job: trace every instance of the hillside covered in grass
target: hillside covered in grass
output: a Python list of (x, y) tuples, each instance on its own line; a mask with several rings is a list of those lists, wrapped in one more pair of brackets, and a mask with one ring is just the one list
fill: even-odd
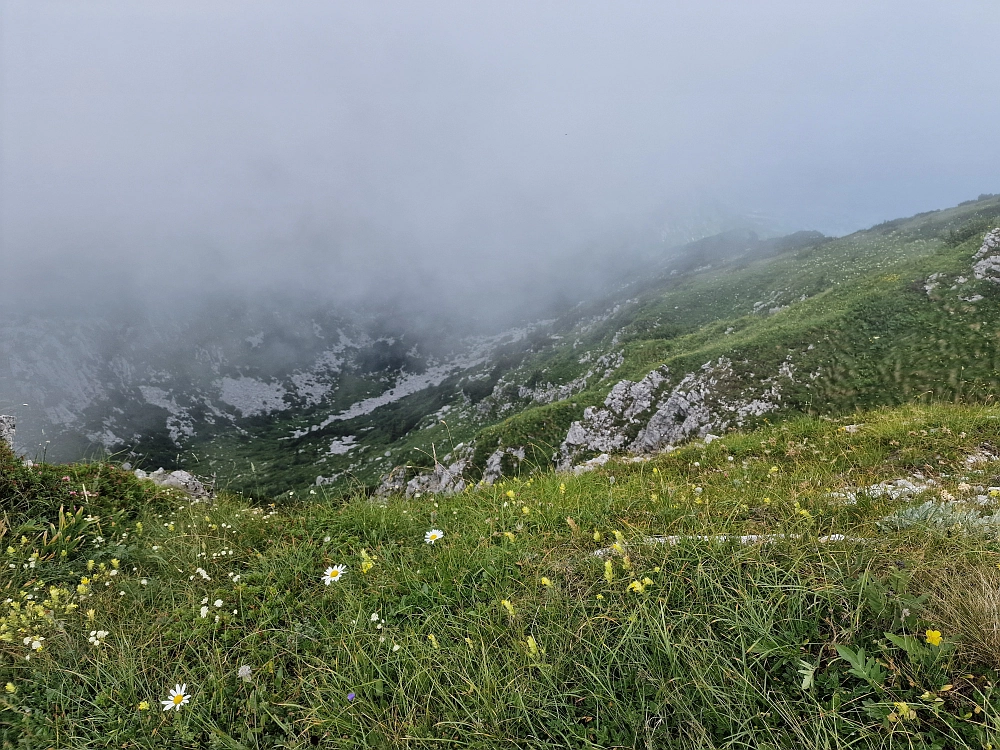
[(0, 578), (0, 748), (619, 747), (738, 748), (985, 748), (1000, 744), (1000, 695), (996, 695), (1000, 623), (1000, 408), (939, 403), (867, 410), (844, 419), (804, 416), (687, 445), (649, 460), (614, 460), (585, 475), (545, 472), (447, 496), (389, 497), (327, 495), (324, 488), (287, 491), (267, 504), (223, 494), (210, 503), (163, 491), (108, 463), (28, 466), (0, 448), (0, 535), (5, 573)]
[[(192, 445), (184, 461), (204, 473), (218, 472), (231, 487), (264, 495), (321, 484), (347, 491), (376, 488), (392, 470), (404, 482), (443, 465), (465, 483), (529, 474), (533, 469), (580, 462), (606, 451), (593, 438), (576, 445), (567, 440), (574, 422), (593, 433), (584, 416), (588, 406), (600, 411), (612, 390), (655, 377), (650, 403), (608, 417), (615, 430), (604, 435), (624, 449), (650, 453), (694, 437), (798, 415), (845, 414), (857, 409), (922, 401), (987, 401), (998, 388), (1000, 301), (996, 284), (972, 274), (973, 258), (989, 230), (1000, 225), (1000, 197), (988, 196), (956, 207), (893, 221), (836, 240), (805, 232), (768, 242), (737, 232), (693, 243), (603, 298), (582, 303), (559, 316), (497, 343), (483, 362), (356, 418), (329, 420), (322, 409), (277, 414)], [(668, 418), (685, 427), (644, 442), (637, 435), (673, 394), (685, 400)]]

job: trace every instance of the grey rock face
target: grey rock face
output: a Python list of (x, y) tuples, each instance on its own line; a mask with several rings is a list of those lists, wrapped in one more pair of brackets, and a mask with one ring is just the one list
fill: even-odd
[(162, 468), (150, 473), (138, 469), (134, 471), (135, 476), (142, 479), (148, 479), (161, 486), (180, 490), (194, 498), (208, 498), (213, 495), (204, 484), (188, 472), (180, 470), (169, 472)]
[(518, 464), (524, 460), (526, 454), (523, 447), (499, 449), (487, 458), (482, 480), (487, 484), (492, 484), (499, 480), (502, 475), (502, 464), (504, 456), (511, 456)]
[(439, 494), (452, 494), (460, 492), (465, 488), (466, 484), (463, 474), (468, 463), (468, 459), (460, 459), (446, 466), (446, 465), (439, 463), (430, 471), (416, 476), (407, 482), (405, 491), (406, 497), (411, 497), (418, 493)]
[(382, 497), (405, 492), (406, 487), (405, 470), (405, 466), (396, 466), (387, 474), (383, 477), (381, 482), (375, 493), (377, 497)]
[(13, 445), (15, 429), (15, 417), (8, 415), (0, 415), (0, 442), (6, 443), (13, 451)]
[(723, 431), (732, 425), (740, 426), (748, 419), (777, 409), (781, 400), (781, 385), (794, 380), (794, 368), (790, 361), (783, 362), (774, 376), (744, 384), (734, 373), (731, 361), (724, 357), (704, 364), (698, 372), (688, 373), (673, 388), (669, 387), (669, 371), (664, 367), (653, 371), (639, 382), (623, 381), (616, 384), (606, 399), (603, 408), (587, 408), (582, 419), (572, 424), (556, 458), (559, 470), (570, 469), (578, 457), (588, 452), (607, 453), (624, 450), (639, 454), (668, 450), (675, 444), (693, 437), (705, 437), (713, 431)]
[(990, 281), (994, 283), (1000, 284), (1000, 228), (996, 228), (986, 234), (980, 248), (973, 257), (974, 263), (972, 267), (973, 273), (977, 279)]

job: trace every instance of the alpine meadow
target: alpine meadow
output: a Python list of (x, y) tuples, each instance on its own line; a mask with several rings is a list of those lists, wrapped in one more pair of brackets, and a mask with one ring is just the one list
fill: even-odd
[(996, 1), (645, 0), (364, 1), (0, 0), (0, 750), (1000, 750), (1000, 155)]
[[(601, 309), (575, 312), (507, 345), (478, 369), (372, 411), (364, 445), (422, 456), (394, 471), (410, 483), (344, 486), (306, 482), (306, 470), (238, 440), (206, 442), (213, 450), (244, 450), (266, 480), (248, 492), (189, 493), (122, 468), (120, 456), (67, 465), (24, 462), (4, 447), (0, 467), (6, 573), (0, 628), (4, 747), (568, 747), (988, 747), (997, 740), (1000, 603), (1000, 409), (994, 403), (1000, 292), (990, 276), (1000, 199), (987, 197), (963, 206), (884, 224), (842, 239), (788, 238), (757, 258), (729, 252), (731, 237), (691, 247), (686, 269), (630, 283)], [(660, 409), (673, 416), (663, 431), (677, 444), (640, 449)], [(393, 443), (384, 436), (403, 410), (420, 411), (417, 427)], [(558, 394), (537, 404), (538, 391)]]

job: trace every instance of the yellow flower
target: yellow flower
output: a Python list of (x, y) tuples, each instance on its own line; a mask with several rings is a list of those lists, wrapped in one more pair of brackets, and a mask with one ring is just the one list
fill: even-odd
[(611, 560), (606, 560), (604, 567), (604, 577), (610, 584), (614, 579), (613, 565)]
[(632, 591), (639, 594), (643, 593), (645, 589), (644, 585), (638, 581), (634, 580), (628, 585), (627, 590)]
[(440, 645), (434, 634), (428, 634), (427, 638), (431, 643), (432, 647), (436, 650), (440, 649)]
[(5, 691), (10, 694), (13, 694), (17, 692), (17, 688), (13, 683), (7, 682), (5, 686)]
[(657, 494), (655, 493), (651, 493), (650, 497), (651, 501), (655, 502), (659, 499)]
[(363, 560), (360, 567), (362, 574), (366, 574), (368, 572), (374, 567), (374, 563), (370, 560)]
[(527, 515), (531, 512), (529, 507), (527, 506), (522, 506), (522, 514)]
[(630, 559), (628, 555), (624, 555), (621, 563), (623, 570), (632, 570), (632, 565)]
[(653, 584), (653, 582), (650, 578), (646, 577), (642, 578), (642, 583), (644, 586), (648, 586)]
[(96, 614), (95, 610), (93, 609), (88, 609), (86, 613), (86, 617), (88, 621), (94, 621)]
[(512, 542), (515, 540), (515, 536), (512, 532), (508, 531), (506, 531), (502, 533), (508, 540)]
[(763, 502), (765, 505), (769, 505), (771, 502), (771, 498), (769, 497), (765, 497), (764, 499), (763, 497)]
[(91, 559), (87, 561), (86, 567), (88, 571), (93, 571), (93, 570), (95, 566), (95, 560)]
[(560, 494), (565, 494), (566, 488), (565, 484), (561, 483), (559, 487), (559, 490)]
[(529, 635), (526, 640), (526, 644), (528, 652), (531, 656), (537, 656), (539, 653), (539, 649), (537, 643), (533, 637)]
[(548, 587), (552, 587), (552, 583), (549, 578), (542, 576), (540, 580), (541, 585)]
[(120, 560), (114, 557), (111, 561), (112, 568), (117, 569), (118, 569), (120, 564)]
[(934, 646), (940, 646), (942, 641), (942, 635), (940, 631), (928, 629), (925, 634), (927, 643)]
[(619, 543), (624, 541), (624, 535), (619, 531), (614, 529), (613, 533)]
[(515, 497), (515, 493), (513, 490), (509, 490), (505, 493), (508, 498), (512, 499)]
[(915, 711), (909, 707), (908, 703), (902, 702), (894, 702), (893, 705), (895, 709), (895, 712), (898, 716), (900, 720), (915, 719), (917, 716)]
[(779, 470), (777, 466), (773, 466), (769, 468), (769, 473), (772, 474), (778, 473)]
[(654, 467), (652, 471), (652, 472), (654, 475), (659, 474), (658, 468)]
[(594, 541), (596, 542), (600, 542), (602, 538), (602, 536), (600, 532), (596, 530), (595, 529), (593, 536)]
[(597, 594), (596, 598), (599, 600), (603, 600), (604, 598), (603, 594)]
[(138, 710), (143, 711), (150, 709), (150, 705), (148, 701), (143, 700), (139, 702), (138, 706)]
[(504, 608), (512, 619), (515, 615), (515, 609), (512, 603), (508, 599), (504, 599), (500, 602)]

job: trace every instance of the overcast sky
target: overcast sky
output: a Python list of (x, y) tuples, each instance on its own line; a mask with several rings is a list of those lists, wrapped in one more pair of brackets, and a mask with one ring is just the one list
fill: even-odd
[(0, 0), (0, 212), (0, 293), (6, 298), (115, 294), (118, 287), (206, 293), (214, 288), (260, 289), (287, 283), (328, 291), (335, 300), (407, 283), (413, 296), (428, 301), (545, 292), (545, 285), (580, 248), (615, 250), (616, 238), (657, 236), (669, 243), (727, 216), (754, 215), (777, 227), (841, 234), (891, 218), (949, 205), (1000, 189), (1000, 103), (996, 42), (999, 2), (746, 1), (512, 2), (296, 2)]

